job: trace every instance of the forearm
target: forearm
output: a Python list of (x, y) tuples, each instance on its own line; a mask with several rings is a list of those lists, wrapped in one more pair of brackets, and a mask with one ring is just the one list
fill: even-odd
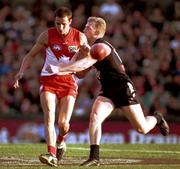
[(23, 60), (20, 67), (19, 73), (25, 74), (24, 73), (30, 66), (32, 62), (33, 58), (34, 57), (31, 57), (27, 54), (23, 59)]
[(16, 74), (15, 79), (14, 88), (18, 88), (19, 86), (19, 80), (23, 77), (25, 70), (29, 67), (31, 63), (33, 58), (29, 57), (28, 58), (28, 53), (23, 59), (22, 63), (21, 64), (19, 72)]
[(79, 72), (88, 68), (92, 66), (97, 60), (93, 59), (89, 57), (85, 57), (87, 58), (83, 58), (77, 61), (71, 63), (63, 67), (60, 67), (59, 70), (61, 72)]

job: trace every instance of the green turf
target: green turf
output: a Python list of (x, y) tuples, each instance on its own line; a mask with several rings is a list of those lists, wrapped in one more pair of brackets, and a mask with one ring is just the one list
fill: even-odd
[[(98, 167), (91, 167), (92, 169), (96, 168), (101, 169), (180, 169), (180, 144), (172, 145), (168, 144), (164, 145), (148, 144), (144, 145), (120, 144), (107, 144), (105, 145), (101, 145), (101, 149), (100, 153), (102, 161), (110, 158), (113, 159), (143, 159), (147, 160), (152, 159), (165, 159), (176, 160), (179, 162), (175, 164), (172, 163), (168, 164), (159, 163), (161, 164), (141, 164), (131, 163), (107, 165), (102, 165)], [(39, 163), (38, 159), (38, 155), (42, 153), (46, 152), (46, 144), (0, 144), (0, 169), (42, 169), (53, 168)], [(88, 144), (84, 145), (79, 144), (77, 145), (73, 145), (69, 144), (67, 147), (67, 151), (66, 156), (67, 160), (72, 158), (77, 159), (79, 163), (86, 159), (89, 153), (89, 148)], [(23, 158), (35, 160), (32, 164), (27, 165), (24, 161), (18, 163), (14, 165), (12, 163), (4, 162), (3, 160), (12, 159), (10, 158), (19, 159), (23, 159)], [(81, 169), (85, 167), (79, 167), (78, 163), (71, 165), (66, 165), (60, 166), (57, 168), (76, 169)], [(28, 160), (27, 163), (28, 164)]]

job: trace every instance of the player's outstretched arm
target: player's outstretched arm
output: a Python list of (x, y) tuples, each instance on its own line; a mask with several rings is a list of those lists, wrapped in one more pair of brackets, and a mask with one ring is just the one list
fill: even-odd
[(109, 55), (111, 51), (111, 48), (105, 44), (103, 43), (96, 43), (98, 44), (94, 44), (91, 48), (89, 45), (82, 45), (78, 53), (76, 53), (78, 60), (74, 61), (71, 62), (65, 65), (60, 67), (54, 66), (51, 65), (50, 68), (53, 73), (61, 75), (66, 72), (70, 72), (73, 73), (82, 71), (90, 67), (98, 61), (103, 59)]
[(14, 88), (18, 88), (19, 86), (19, 81), (23, 76), (25, 71), (30, 67), (32, 62), (34, 58), (43, 48), (46, 43), (47, 45), (48, 39), (48, 33), (46, 32), (42, 32), (44, 33), (41, 33), (36, 42), (32, 48), (24, 57), (21, 64), (19, 71), (16, 75), (15, 77)]
[[(80, 56), (81, 59), (80, 59), (75, 62), (69, 64), (64, 67), (59, 68), (59, 71), (62, 72), (67, 71), (78, 72), (86, 69), (90, 67), (98, 61), (100, 61), (104, 59), (106, 57), (111, 53), (111, 48), (107, 45), (104, 43), (97, 43), (92, 46), (86, 45), (81, 46), (81, 47), (77, 55), (81, 55)], [(81, 56), (82, 56), (84, 57), (81, 58)]]
[(50, 68), (53, 73), (61, 75), (67, 72), (69, 72), (73, 73), (82, 71), (90, 67), (97, 62), (97, 60), (92, 58), (90, 55), (90, 51), (89, 53), (90, 48), (89, 46), (83, 45), (79, 51), (79, 52), (76, 53), (77, 57), (78, 60), (75, 60), (65, 65), (63, 65), (60, 67), (55, 66), (51, 65), (50, 64)]

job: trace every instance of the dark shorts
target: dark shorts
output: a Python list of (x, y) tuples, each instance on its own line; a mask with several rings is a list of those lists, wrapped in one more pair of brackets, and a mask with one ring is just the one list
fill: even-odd
[(136, 91), (133, 82), (131, 80), (124, 78), (119, 81), (118, 81), (113, 84), (110, 83), (110, 84), (105, 83), (104, 86), (102, 83), (102, 88), (100, 94), (98, 95), (106, 97), (110, 99), (111, 99), (114, 104), (116, 108), (121, 108), (121, 107), (130, 105), (139, 104), (139, 102), (136, 96)]

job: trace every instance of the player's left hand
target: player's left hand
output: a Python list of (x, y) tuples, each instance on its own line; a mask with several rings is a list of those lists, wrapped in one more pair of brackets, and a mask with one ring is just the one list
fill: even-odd
[(13, 85), (14, 88), (19, 88), (19, 81), (23, 76), (24, 74), (20, 72), (18, 72), (15, 77), (15, 81)]

